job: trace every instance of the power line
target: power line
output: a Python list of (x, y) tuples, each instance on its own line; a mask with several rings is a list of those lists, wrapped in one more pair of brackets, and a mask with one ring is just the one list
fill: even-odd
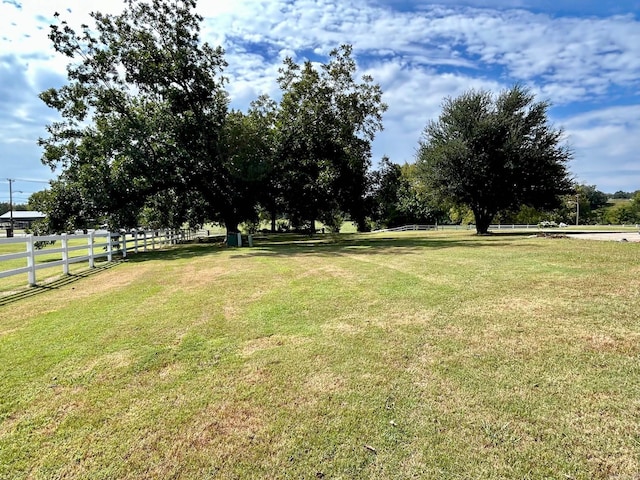
[(51, 180), (44, 180), (30, 179), (26, 179), (17, 178), (13, 179), (6, 179), (8, 180), (24, 182), (38, 183), (49, 184)]

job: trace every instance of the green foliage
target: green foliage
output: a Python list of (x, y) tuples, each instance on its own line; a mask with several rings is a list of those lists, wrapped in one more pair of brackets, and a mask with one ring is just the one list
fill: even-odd
[[(280, 106), (266, 96), (257, 98), (247, 113), (227, 110), (228, 101), (222, 72), (226, 65), (222, 50), (199, 41), (200, 16), (195, 13), (196, 0), (126, 0), (124, 13), (118, 15), (92, 14), (96, 27), (83, 25), (78, 33), (63, 21), (51, 27), (50, 37), (56, 50), (69, 58), (67, 86), (42, 92), (41, 99), (50, 107), (59, 111), (64, 121), (48, 125), (49, 138), (39, 140), (44, 149), (43, 163), (62, 170), (57, 189), (46, 203), (53, 215), (53, 228), (81, 227), (98, 218), (118, 227), (132, 227), (141, 224), (175, 226), (187, 222), (198, 226), (208, 221), (224, 224), (228, 231), (237, 231), (239, 222), (256, 222), (260, 208), (269, 212), (274, 227), (277, 214), (286, 213), (295, 222), (310, 225), (327, 212), (344, 211), (362, 223), (366, 213), (363, 200), (370, 157), (370, 144), (376, 131), (382, 129), (381, 118), (386, 108), (379, 88), (368, 75), (355, 81), (356, 66), (348, 44), (331, 52), (331, 60), (317, 69), (309, 61), (301, 68), (288, 58), (281, 72), (280, 84), (283, 94)], [(58, 217), (57, 211), (70, 213)]]
[(439, 120), (428, 122), (419, 145), (417, 161), (421, 176), (430, 194), (441, 202), (450, 202), (465, 205), (474, 211), (477, 233), (485, 233), (496, 214), (526, 206), (549, 209), (559, 205), (560, 195), (572, 191), (566, 165), (572, 155), (568, 147), (561, 145), (563, 132), (550, 127), (547, 118), (548, 102), (534, 102), (534, 94), (522, 87), (517, 85), (495, 97), (488, 91), (469, 91), (454, 99), (446, 98)]
[[(194, 13), (195, 1), (152, 0), (148, 3), (126, 0), (126, 10), (120, 15), (92, 14), (96, 28), (83, 25), (80, 32), (76, 32), (64, 21), (51, 27), (50, 37), (56, 50), (69, 58), (68, 84), (58, 89), (49, 89), (41, 94), (42, 100), (50, 107), (58, 110), (64, 120), (48, 125), (49, 138), (39, 140), (44, 149), (43, 163), (63, 169), (60, 181), (66, 184), (65, 188), (79, 193), (81, 207), (76, 209), (92, 215), (108, 215), (117, 226), (135, 226), (140, 212), (150, 200), (154, 204), (158, 194), (181, 194), (190, 190), (221, 183), (218, 152), (219, 138), (228, 103), (221, 74), (225, 64), (222, 51), (200, 43), (198, 32), (201, 18)], [(186, 216), (182, 205), (177, 204), (172, 216)]]
[[(91, 194), (88, 195), (84, 185), (76, 182), (68, 182), (61, 180), (51, 181), (49, 189), (36, 192), (29, 197), (29, 206), (36, 210), (46, 213), (46, 218), (38, 223), (38, 230), (40, 234), (61, 233), (82, 229), (93, 228), (104, 213), (96, 207)], [(61, 178), (67, 177), (63, 172)]]
[[(609, 199), (608, 195), (596, 189), (596, 185), (576, 185), (575, 192), (579, 206), (579, 223), (584, 224), (589, 224), (602, 223), (603, 208), (607, 205)], [(573, 210), (576, 211), (575, 204), (576, 198), (574, 197), (570, 199), (574, 206)]]
[(341, 211), (336, 209), (337, 210), (327, 210), (323, 211), (319, 219), (323, 224), (329, 231), (331, 233), (339, 233), (342, 226), (345, 220), (345, 216)]
[(221, 139), (221, 166), (224, 171), (225, 188), (224, 195), (221, 199), (216, 187), (212, 183), (206, 197), (217, 202), (218, 215), (209, 218), (224, 224), (229, 232), (237, 231), (239, 222), (245, 221), (256, 223), (258, 219), (258, 203), (267, 199), (274, 169), (274, 121), (276, 104), (265, 95), (252, 104), (247, 114), (237, 111), (229, 112), (225, 118)]
[(383, 157), (380, 169), (372, 173), (372, 191), (370, 199), (372, 206), (372, 218), (377, 228), (386, 228), (410, 224), (433, 224), (441, 220), (443, 213), (432, 205), (423, 185), (417, 176), (417, 170), (415, 164), (405, 164), (401, 166), (391, 162), (388, 157)]
[[(49, 223), (45, 220), (37, 220), (32, 223), (30, 228), (25, 229), (25, 233), (34, 235), (35, 236), (43, 236), (47, 235), (51, 233)], [(57, 242), (55, 241), (38, 241), (34, 242), (34, 249), (40, 250), (49, 246), (53, 245)]]
[(627, 192), (619, 190), (615, 192), (615, 193), (611, 195), (611, 198), (616, 199), (630, 199), (635, 195), (631, 192)]
[(640, 223), (640, 190), (634, 194), (632, 198), (627, 201), (615, 203), (614, 205), (603, 210), (601, 217), (601, 223), (610, 224), (636, 224)]
[[(31, 208), (29, 204), (22, 204), (18, 203), (18, 204), (14, 203), (13, 206), (13, 210), (16, 211), (21, 211), (30, 210)], [(4, 214), (10, 210), (10, 206), (9, 202), (0, 202), (0, 215)]]
[(346, 44), (330, 53), (330, 61), (317, 68), (308, 60), (301, 67), (288, 58), (281, 69), (279, 83), (283, 93), (277, 118), (277, 169), (280, 178), (282, 194), (289, 214), (298, 223), (308, 223), (313, 229), (313, 223), (327, 212), (341, 210), (348, 213), (355, 221), (364, 226), (366, 210), (364, 204), (367, 171), (370, 165), (371, 142), (376, 132), (382, 129), (382, 115), (387, 107), (381, 100), (382, 91), (370, 76), (363, 76), (360, 82), (355, 79), (356, 65), (351, 56), (352, 48)]
[(516, 224), (535, 225), (548, 218), (549, 218), (549, 213), (523, 204), (517, 211), (504, 211), (498, 214), (494, 219), (494, 221), (505, 224)]

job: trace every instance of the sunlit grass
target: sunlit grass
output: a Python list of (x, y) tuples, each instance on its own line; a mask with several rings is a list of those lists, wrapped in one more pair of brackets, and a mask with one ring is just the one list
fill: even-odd
[(52, 287), (47, 292), (1, 306), (0, 337), (0, 478), (633, 478), (640, 469), (640, 328), (637, 321), (640, 290), (640, 245), (517, 236), (475, 237), (470, 231), (397, 234), (286, 236), (260, 238), (253, 249), (229, 249), (211, 245), (192, 245), (136, 256), (86, 278)]

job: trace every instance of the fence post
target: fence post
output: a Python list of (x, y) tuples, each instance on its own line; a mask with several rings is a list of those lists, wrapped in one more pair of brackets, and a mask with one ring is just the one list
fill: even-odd
[(29, 235), (27, 239), (26, 246), (27, 254), (27, 266), (29, 267), (28, 278), (28, 282), (30, 286), (36, 286), (36, 271), (35, 252), (35, 248), (34, 244), (33, 235)]
[(69, 267), (68, 244), (68, 240), (67, 235), (68, 234), (64, 233), (61, 235), (62, 247), (63, 251), (62, 251), (63, 271), (64, 276), (69, 274)]
[(126, 258), (127, 256), (127, 249), (126, 232), (123, 232), (121, 235), (121, 240), (122, 252), (123, 258)]
[(107, 258), (109, 262), (112, 262), (112, 252), (113, 254), (112, 241), (111, 233), (109, 230), (107, 233)]
[(144, 231), (143, 232), (143, 251), (146, 252), (147, 250), (147, 234), (146, 230)]
[(138, 254), (138, 235), (139, 233), (137, 229), (136, 228), (134, 235), (134, 253)]
[(89, 265), (90, 269), (95, 267), (94, 250), (94, 231), (89, 232), (88, 241), (88, 247)]

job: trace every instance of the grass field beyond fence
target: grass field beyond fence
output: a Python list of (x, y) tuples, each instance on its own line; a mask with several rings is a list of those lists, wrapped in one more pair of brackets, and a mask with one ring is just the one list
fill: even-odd
[(10, 297), (0, 308), (0, 479), (86, 478), (90, 479), (137, 478), (448, 479), (544, 479), (640, 478), (640, 244), (500, 235), (481, 237), (462, 231), (308, 237), (282, 236), (257, 240), (255, 248), (229, 249), (209, 244), (190, 245), (144, 254), (48, 285), (26, 298)]

